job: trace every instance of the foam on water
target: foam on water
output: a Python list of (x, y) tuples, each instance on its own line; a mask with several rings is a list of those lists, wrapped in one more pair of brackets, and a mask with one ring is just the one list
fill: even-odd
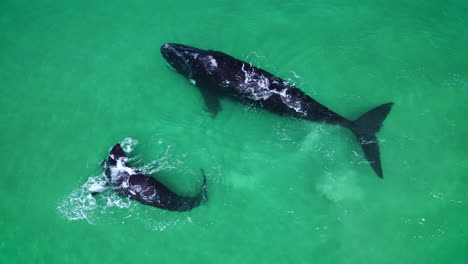
[(103, 205), (98, 204), (97, 199), (90, 193), (100, 190), (105, 190), (106, 188), (107, 178), (103, 172), (99, 175), (89, 177), (87, 181), (81, 186), (72, 192), (61, 202), (57, 208), (60, 213), (67, 219), (71, 221), (84, 219), (93, 224), (99, 214), (105, 213), (108, 209), (113, 207), (122, 208), (130, 208), (131, 203), (128, 199), (120, 197), (114, 194), (103, 193), (107, 203), (103, 206)]

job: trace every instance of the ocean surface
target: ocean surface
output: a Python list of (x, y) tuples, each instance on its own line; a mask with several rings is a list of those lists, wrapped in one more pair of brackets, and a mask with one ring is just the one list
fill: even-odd
[[(464, 0), (434, 1), (344, 1), (339, 0), (279, 1), (88, 1), (35, 1), (5, 0), (0, 2), (0, 158), (0, 263), (458, 263), (468, 263), (468, 2)], [(200, 92), (180, 75), (169, 69), (158, 49), (166, 42), (181, 43), (205, 49), (219, 50), (260, 67), (289, 81), (326, 106), (348, 118), (354, 119), (374, 107), (387, 102), (396, 103), (378, 135), (385, 179), (379, 179), (371, 169), (351, 132), (341, 127), (291, 119), (226, 100), (222, 101), (222, 110), (215, 119), (206, 112)], [(108, 154), (109, 149), (118, 142), (122, 143), (139, 166), (180, 194), (195, 195), (202, 182), (201, 168), (207, 173), (208, 201), (189, 212), (169, 212), (122, 198), (109, 191), (93, 197), (89, 195), (89, 186), (103, 179), (100, 163)]]

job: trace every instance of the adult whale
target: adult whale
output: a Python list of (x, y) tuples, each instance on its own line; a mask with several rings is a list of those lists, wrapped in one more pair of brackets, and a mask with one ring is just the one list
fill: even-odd
[(349, 129), (354, 133), (363, 150), (365, 156), (378, 176), (383, 178), (378, 141), (375, 135), (380, 129), (393, 104), (389, 103), (383, 104), (365, 113), (356, 120), (350, 120), (345, 118), (319, 103), (291, 84), (268, 72), (232, 57), (222, 52), (210, 50), (204, 50), (180, 44), (167, 43), (161, 46), (161, 54), (175, 70), (190, 80), (191, 83), (199, 87), (205, 102), (206, 109), (215, 116), (221, 108), (219, 98), (226, 97), (265, 109), (274, 113), (317, 122), (339, 125)]
[[(150, 176), (144, 174), (137, 170), (126, 165), (127, 158), (120, 144), (116, 144), (112, 149), (105, 165), (105, 172), (112, 189), (116, 191), (118, 195), (136, 200), (143, 204), (152, 206), (171, 211), (188, 211), (200, 205), (203, 200), (206, 200), (206, 177), (203, 171), (203, 184), (198, 195), (193, 197), (189, 197), (181, 196), (172, 191), (167, 187)], [(105, 191), (104, 187), (98, 191)], [(98, 194), (95, 191), (93, 195)]]

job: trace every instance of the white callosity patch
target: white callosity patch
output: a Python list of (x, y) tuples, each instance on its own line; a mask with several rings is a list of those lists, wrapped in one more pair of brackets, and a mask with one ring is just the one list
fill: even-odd
[(215, 68), (218, 67), (217, 62), (212, 56), (208, 56), (209, 62), (209, 64), (211, 68)]
[(218, 67), (217, 61), (212, 57), (214, 56), (209, 55), (204, 58), (204, 65), (206, 69), (209, 74), (212, 74), (214, 70)]
[(279, 95), (283, 103), (297, 112), (307, 116), (307, 112), (303, 108), (300, 100), (293, 98), (288, 92), (291, 85), (289, 83), (285, 82), (282, 84), (285, 88), (280, 91), (275, 90), (270, 88), (270, 80), (263, 75), (255, 72), (255, 68), (251, 68), (251, 71), (245, 70), (245, 64), (242, 65), (242, 70), (244, 73), (244, 78), (242, 83), (238, 87), (239, 91), (246, 96), (251, 99), (256, 100), (266, 100), (275, 94)]

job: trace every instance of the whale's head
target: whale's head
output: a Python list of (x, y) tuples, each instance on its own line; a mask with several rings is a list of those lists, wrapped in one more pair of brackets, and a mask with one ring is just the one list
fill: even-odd
[(132, 168), (127, 166), (126, 163), (128, 159), (125, 153), (120, 144), (116, 144), (112, 149), (108, 157), (107, 163), (105, 165), (105, 172), (106, 176), (114, 182), (116, 182), (120, 184), (123, 179), (127, 177), (136, 173), (136, 171)]
[(120, 160), (124, 160), (126, 157), (125, 153), (121, 147), (121, 145), (120, 144), (116, 144), (112, 149), (108, 158), (107, 163), (108, 166), (117, 166), (117, 162)]
[(198, 58), (204, 51), (184, 45), (180, 44), (176, 44), (168, 43), (161, 46), (161, 52), (163, 56), (172, 68), (181, 74), (188, 78), (192, 78), (193, 73), (198, 63)]
[(167, 43), (161, 46), (161, 52), (163, 56), (172, 68), (192, 81), (199, 81), (197, 80), (213, 74), (217, 68), (217, 63), (215, 59), (212, 51), (203, 50), (188, 46), (180, 44)]

